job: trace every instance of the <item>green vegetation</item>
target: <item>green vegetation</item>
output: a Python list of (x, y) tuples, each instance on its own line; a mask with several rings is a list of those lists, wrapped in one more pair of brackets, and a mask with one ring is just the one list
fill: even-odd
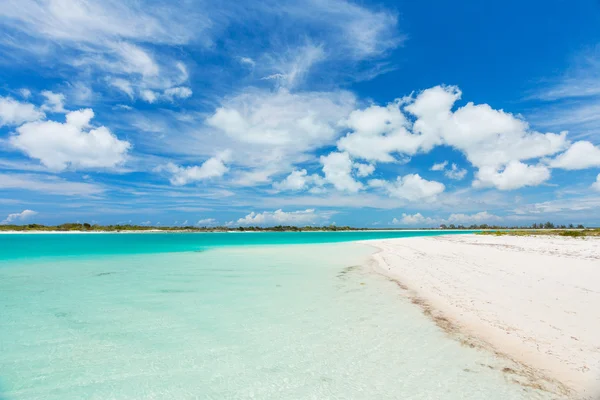
[[(50, 226), (37, 224), (17, 225), (0, 225), (0, 231), (18, 231), (22, 232), (51, 231), (67, 232), (71, 231), (84, 232), (117, 232), (140, 231), (183, 232), (224, 232), (228, 231), (253, 232), (271, 231), (276, 232), (327, 231), (345, 231), (378, 230), (373, 228), (358, 228), (347, 226), (338, 226), (334, 225), (324, 226), (297, 226), (281, 225), (270, 227), (248, 226), (244, 227), (218, 226), (213, 227), (183, 226), (156, 226), (134, 225), (127, 224), (123, 225), (101, 225), (85, 223), (65, 223), (60, 225)], [(485, 224), (464, 226), (451, 224), (447, 225), (443, 224), (436, 228), (444, 230), (485, 230), (480, 234), (493, 235), (543, 235), (547, 234), (576, 237), (585, 236), (600, 236), (600, 229), (586, 228), (582, 225), (575, 226), (555, 225), (548, 222), (529, 226), (515, 226), (511, 227)], [(408, 228), (385, 228), (383, 229), (403, 230)]]
[(458, 229), (481, 230), (510, 229), (514, 230), (541, 229), (585, 229), (584, 225), (580, 225), (574, 226), (573, 224), (565, 225), (556, 225), (550, 222), (545, 222), (547, 223), (534, 224), (527, 226), (508, 226), (494, 225), (482, 224), (478, 225), (474, 224), (469, 226), (449, 224), (450, 225), (442, 224), (440, 225), (440, 229)]
[(590, 228), (588, 229), (573, 230), (553, 229), (519, 229), (497, 230), (491, 230), (477, 233), (483, 235), (506, 236), (508, 235), (513, 236), (537, 236), (541, 235), (550, 236), (548, 235), (571, 237), (579, 237), (600, 236), (600, 228)]
[(116, 232), (139, 231), (153, 231), (157, 230), (163, 232), (214, 232), (237, 231), (274, 231), (278, 232), (289, 231), (297, 232), (302, 231), (337, 231), (364, 230), (367, 228), (354, 228), (347, 226), (337, 226), (333, 225), (327, 226), (303, 226), (305, 227), (289, 226), (259, 227), (257, 226), (241, 227), (228, 227), (224, 226), (216, 227), (197, 227), (193, 226), (175, 227), (165, 227), (130, 225), (92, 225), (88, 223), (67, 223), (54, 226), (49, 226), (37, 224), (19, 225), (0, 225), (0, 231), (18, 231), (22, 232), (51, 231), (67, 232), (71, 231), (84, 232)]

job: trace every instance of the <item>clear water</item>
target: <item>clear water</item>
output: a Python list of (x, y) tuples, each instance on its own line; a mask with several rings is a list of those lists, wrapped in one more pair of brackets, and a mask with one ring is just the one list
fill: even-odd
[(199, 251), (209, 248), (228, 246), (300, 244), (331, 243), (378, 239), (470, 233), (475, 231), (349, 231), (345, 232), (259, 232), (195, 233), (109, 233), (75, 234), (70, 233), (56, 234), (0, 234), (0, 261), (21, 258), (32, 258), (54, 256), (69, 256), (123, 254), (139, 254), (194, 251)]
[[(352, 243), (283, 246), (213, 246), (205, 251), (123, 254), (87, 255), (25, 259), (2, 247), (1, 253), (11, 253), (0, 265), (0, 396), (1, 400), (166, 399), (545, 399), (545, 395), (509, 382), (498, 369), (502, 363), (492, 355), (462, 346), (444, 333), (403, 296), (396, 284), (360, 266), (373, 251), (369, 246)], [(128, 240), (130, 235), (113, 235)]]

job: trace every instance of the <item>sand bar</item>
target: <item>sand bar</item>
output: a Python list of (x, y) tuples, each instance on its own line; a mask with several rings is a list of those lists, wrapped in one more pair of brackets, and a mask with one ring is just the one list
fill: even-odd
[(563, 396), (568, 398), (597, 399), (600, 391), (600, 238), (530, 237), (504, 236), (461, 235), (377, 240), (365, 242), (382, 250), (374, 255), (375, 267), (378, 271), (398, 281), (414, 300), (440, 321), (449, 321), (461, 334), (498, 353), (531, 368), (535, 373), (559, 384)]

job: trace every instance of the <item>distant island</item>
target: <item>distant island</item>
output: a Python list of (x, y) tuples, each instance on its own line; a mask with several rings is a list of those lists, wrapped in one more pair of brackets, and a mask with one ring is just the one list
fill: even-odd
[(519, 230), (519, 231), (568, 229), (573, 230), (583, 230), (587, 228), (582, 225), (556, 225), (549, 222), (525, 226), (506, 226), (482, 224), (465, 226), (466, 225), (442, 224), (436, 227), (418, 228), (371, 228), (329, 225), (325, 226), (301, 226), (279, 225), (270, 227), (250, 226), (240, 226), (236, 227), (226, 226), (154, 226), (125, 224), (109, 225), (103, 225), (84, 223), (66, 223), (58, 225), (27, 224), (21, 225), (0, 225), (0, 231), (9, 232), (15, 231), (20, 232), (148, 232), (152, 231), (169, 232), (229, 232), (233, 231), (248, 232), (295, 232), (336, 231), (394, 230), (426, 230), (430, 229), (453, 230)]

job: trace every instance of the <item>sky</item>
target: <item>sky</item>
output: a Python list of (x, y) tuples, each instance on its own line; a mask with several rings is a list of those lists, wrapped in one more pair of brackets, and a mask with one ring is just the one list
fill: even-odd
[(600, 1), (592, 0), (503, 1), (497, 2), (433, 0), (428, 2), (404, 1), (278, 0), (224, 2), (211, 0), (5, 0), (0, 3), (0, 224), (85, 222), (103, 224), (139, 224), (156, 226), (343, 225), (377, 228), (483, 224), (524, 225), (548, 221), (600, 226)]

